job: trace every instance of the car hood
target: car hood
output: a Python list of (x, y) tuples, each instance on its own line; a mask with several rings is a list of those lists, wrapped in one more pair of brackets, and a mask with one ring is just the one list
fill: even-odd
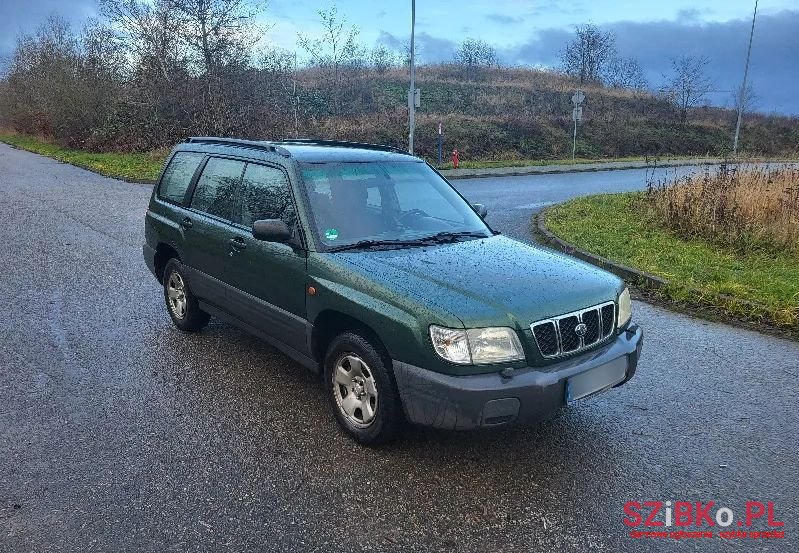
[(338, 260), (371, 275), (372, 279), (388, 287), (388, 293), (403, 293), (429, 303), (458, 318), (468, 328), (491, 326), (527, 327), (532, 322), (616, 299), (623, 288), (623, 282), (613, 275), (581, 261), (553, 251), (519, 242), (502, 236), (434, 246), (387, 250), (375, 250), (335, 253)]

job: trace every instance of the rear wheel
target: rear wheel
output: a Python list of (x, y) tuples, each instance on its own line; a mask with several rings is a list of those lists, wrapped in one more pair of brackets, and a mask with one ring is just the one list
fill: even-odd
[(325, 360), (325, 386), (334, 415), (341, 428), (361, 444), (374, 445), (387, 442), (394, 438), (402, 427), (403, 419), (401, 404), (391, 373), (390, 362), (386, 356), (380, 354), (379, 345), (373, 344), (361, 335), (353, 333), (344, 333), (335, 338), (329, 347)]
[(210, 315), (201, 310), (197, 300), (190, 290), (184, 272), (183, 267), (178, 260), (173, 258), (168, 261), (165, 267), (163, 280), (164, 296), (168, 312), (174, 325), (181, 330), (188, 332), (197, 332), (206, 326), (210, 319)]

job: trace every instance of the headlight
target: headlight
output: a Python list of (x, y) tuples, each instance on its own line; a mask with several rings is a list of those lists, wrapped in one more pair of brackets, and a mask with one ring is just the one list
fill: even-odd
[(437, 354), (446, 360), (458, 364), (483, 364), (502, 363), (524, 359), (524, 354), (516, 332), (509, 328), (497, 327), (464, 330), (446, 328), (430, 325), (430, 337)]
[(632, 314), (632, 309), (630, 293), (628, 288), (625, 288), (618, 298), (617, 328), (621, 328), (625, 324), (630, 321)]

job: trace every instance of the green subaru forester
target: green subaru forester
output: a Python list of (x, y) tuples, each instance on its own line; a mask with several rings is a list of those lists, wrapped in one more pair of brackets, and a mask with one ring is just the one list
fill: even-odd
[(566, 404), (624, 383), (634, 375), (642, 345), (642, 330), (631, 322), (631, 300), (624, 283), (611, 274), (564, 255), (503, 237), (484, 223), (485, 207), (468, 203), (443, 177), (422, 160), (390, 147), (344, 142), (299, 140), (267, 142), (215, 138), (192, 138), (174, 148), (153, 193), (146, 216), (144, 259), (162, 286), (167, 310), (174, 324), (183, 331), (199, 331), (213, 315), (263, 338), (300, 364), (320, 373), (337, 423), (360, 443), (373, 444), (392, 439), (406, 421), (449, 429), (472, 429), (540, 419)]

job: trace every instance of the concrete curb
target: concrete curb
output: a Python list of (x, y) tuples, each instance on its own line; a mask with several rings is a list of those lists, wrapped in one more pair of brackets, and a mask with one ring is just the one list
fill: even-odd
[(587, 172), (591, 172), (662, 167), (703, 166), (721, 164), (719, 163), (738, 164), (769, 162), (773, 163), (792, 162), (797, 160), (731, 160), (719, 158), (673, 159), (660, 160), (656, 158), (645, 161), (623, 162), (609, 161), (605, 162), (517, 167), (502, 167), (483, 169), (448, 169), (438, 171), (444, 176), (449, 179), (498, 177)]

